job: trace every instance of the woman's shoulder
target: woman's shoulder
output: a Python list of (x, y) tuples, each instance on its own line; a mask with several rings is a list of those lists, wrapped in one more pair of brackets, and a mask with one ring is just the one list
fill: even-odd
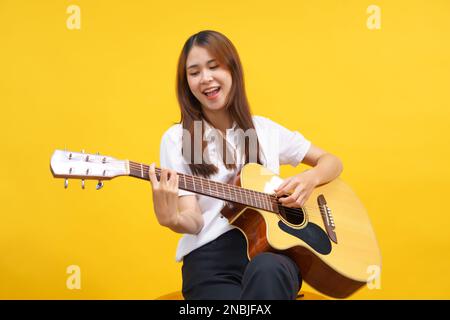
[(260, 128), (263, 129), (273, 127), (273, 125), (276, 123), (267, 117), (259, 115), (252, 115), (252, 119), (254, 124), (256, 128)]
[(182, 125), (181, 123), (176, 123), (172, 125), (163, 133), (161, 140), (162, 142), (166, 142), (168, 141), (172, 142), (176, 142), (180, 140), (181, 139), (183, 130)]

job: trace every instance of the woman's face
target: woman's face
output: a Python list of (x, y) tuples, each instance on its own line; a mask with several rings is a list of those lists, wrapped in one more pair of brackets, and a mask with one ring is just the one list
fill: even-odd
[(186, 65), (187, 78), (190, 89), (194, 96), (199, 100), (203, 107), (211, 111), (221, 110), (225, 105), (225, 103), (231, 89), (232, 79), (231, 74), (225, 65), (220, 64), (219, 61), (212, 57), (206, 49), (198, 46), (193, 46), (188, 55)]

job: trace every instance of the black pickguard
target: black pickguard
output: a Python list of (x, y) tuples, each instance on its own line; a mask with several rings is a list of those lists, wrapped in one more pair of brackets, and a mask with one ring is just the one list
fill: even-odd
[(332, 246), (328, 236), (325, 231), (321, 229), (318, 225), (310, 222), (304, 228), (300, 229), (295, 229), (287, 225), (279, 220), (278, 225), (280, 229), (300, 239), (306, 243), (316, 251), (321, 254), (326, 255), (331, 252)]

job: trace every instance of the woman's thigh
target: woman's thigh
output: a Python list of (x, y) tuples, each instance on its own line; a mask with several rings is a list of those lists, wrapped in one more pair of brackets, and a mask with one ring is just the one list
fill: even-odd
[(201, 299), (223, 299), (230, 300), (239, 299), (241, 295), (241, 287), (242, 277), (248, 262), (246, 251), (246, 241), (240, 230), (234, 229), (222, 235), (215, 240), (195, 250), (184, 257), (182, 270), (183, 282), (183, 287), (182, 291), (185, 298), (190, 300)]

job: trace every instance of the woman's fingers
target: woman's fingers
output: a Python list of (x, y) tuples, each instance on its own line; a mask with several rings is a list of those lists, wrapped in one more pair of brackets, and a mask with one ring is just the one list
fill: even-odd
[(160, 183), (164, 185), (166, 184), (168, 179), (168, 175), (169, 169), (163, 168), (161, 168), (161, 170)]
[(277, 189), (279, 191), (276, 191), (277, 196), (279, 197), (285, 194), (288, 194), (290, 190), (292, 190), (295, 186), (296, 188), (296, 181), (294, 180), (290, 180), (284, 187)]
[(169, 185), (173, 188), (178, 187), (178, 181), (179, 177), (176, 171), (175, 170), (171, 170), (170, 172)]
[(297, 199), (293, 202), (286, 206), (290, 207), (294, 207), (299, 208), (304, 206), (308, 200), (311, 194), (311, 191), (306, 190), (308, 189), (303, 189), (300, 193)]
[(277, 196), (281, 196), (283, 193), (284, 188), (291, 180), (291, 178), (288, 178), (286, 179), (274, 190)]
[(152, 163), (149, 168), (149, 175), (150, 181), (153, 187), (158, 186), (158, 181), (155, 172), (155, 163)]
[(304, 194), (300, 194), (298, 198), (294, 201), (290, 203), (285, 205), (287, 207), (295, 208), (299, 208), (304, 205), (303, 204)]
[(302, 190), (302, 188), (298, 186), (293, 193), (289, 196), (284, 198), (280, 198), (279, 201), (285, 206), (290, 204), (294, 202), (298, 199), (300, 194)]
[(161, 168), (161, 172), (160, 183), (163, 189), (171, 190), (174, 189), (178, 189), (178, 184), (179, 178), (177, 172), (174, 170), (163, 168)]

